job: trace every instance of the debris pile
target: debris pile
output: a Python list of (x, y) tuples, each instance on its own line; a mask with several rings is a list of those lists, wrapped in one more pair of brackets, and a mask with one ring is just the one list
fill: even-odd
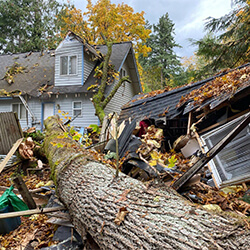
[[(146, 182), (155, 179), (161, 180), (165, 185), (170, 186), (176, 181), (185, 173), (200, 159), (203, 154), (195, 138), (190, 135), (184, 135), (177, 139), (169, 151), (165, 151), (165, 144), (163, 130), (155, 125), (151, 125), (145, 128), (144, 134), (140, 134), (138, 126), (126, 136), (130, 139), (126, 147), (126, 152), (121, 158), (119, 162), (121, 171), (126, 174), (132, 177)], [(177, 191), (190, 201), (202, 205), (207, 209), (213, 209), (218, 205), (218, 211), (231, 211), (243, 216), (250, 216), (250, 207), (249, 200), (245, 197), (248, 197), (249, 188), (246, 184), (229, 187), (227, 188), (232, 191), (225, 191), (228, 189), (220, 189), (215, 186), (212, 178), (213, 174), (206, 165)], [(93, 150), (89, 151), (95, 156), (95, 159), (106, 163), (116, 169), (116, 157), (115, 148), (107, 144), (105, 154)], [(132, 122), (126, 125), (131, 126)], [(141, 137), (134, 136), (139, 134)], [(109, 156), (107, 160), (106, 154)]]

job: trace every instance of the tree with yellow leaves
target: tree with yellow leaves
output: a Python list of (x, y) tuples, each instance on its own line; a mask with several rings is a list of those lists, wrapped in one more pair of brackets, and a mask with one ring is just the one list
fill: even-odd
[(139, 13), (134, 11), (133, 8), (123, 3), (116, 5), (117, 4), (112, 4), (110, 0), (98, 0), (94, 5), (91, 0), (88, 0), (87, 11), (83, 12), (71, 5), (66, 6), (58, 16), (61, 29), (61, 35), (63, 38), (69, 29), (81, 37), (85, 38), (90, 44), (104, 44), (103, 36), (107, 41), (114, 43), (132, 41), (134, 46), (135, 51), (142, 53), (145, 55), (151, 50), (145, 44), (146, 40), (149, 36), (151, 30), (145, 28), (144, 12)]
[(110, 72), (111, 66), (110, 61), (110, 57), (112, 53), (112, 47), (113, 43), (131, 41), (136, 52), (146, 55), (151, 50), (145, 44), (147, 38), (148, 38), (151, 31), (145, 28), (144, 12), (138, 13), (134, 12), (133, 8), (123, 3), (117, 5), (112, 4), (110, 0), (98, 0), (94, 5), (91, 0), (88, 0), (87, 11), (83, 13), (75, 8), (74, 6), (67, 6), (58, 17), (61, 28), (61, 36), (64, 37), (67, 31), (70, 30), (85, 39), (89, 44), (106, 44), (107, 48), (107, 52), (96, 74), (100, 79), (100, 83), (97, 87), (97, 89), (92, 99), (96, 113), (101, 123), (105, 115), (104, 110), (107, 105), (119, 88), (124, 82), (130, 82), (129, 77), (127, 76), (123, 77), (116, 83), (111, 92), (107, 95), (105, 95), (106, 88), (110, 83), (107, 79), (112, 79), (114, 83), (117, 72)]

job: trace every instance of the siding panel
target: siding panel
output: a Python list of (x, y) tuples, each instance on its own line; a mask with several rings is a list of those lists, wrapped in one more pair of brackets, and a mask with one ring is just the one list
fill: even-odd
[[(82, 85), (82, 62), (83, 58), (82, 57), (82, 53), (83, 45), (79, 42), (76, 40), (68, 41), (64, 40), (57, 49), (56, 51), (55, 60), (55, 86), (77, 85)], [(72, 75), (64, 76), (60, 75), (60, 57), (63, 56), (74, 56), (76, 55), (77, 57), (77, 73), (76, 75)]]

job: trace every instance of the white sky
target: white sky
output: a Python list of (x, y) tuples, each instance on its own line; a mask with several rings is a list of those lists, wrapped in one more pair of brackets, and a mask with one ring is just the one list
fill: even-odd
[[(123, 0), (125, 1), (117, 0), (111, 0), (111, 2), (116, 4), (124, 2), (133, 8), (135, 12), (139, 12), (144, 11), (145, 13), (144, 17), (152, 24), (157, 24), (161, 16), (168, 12), (170, 18), (175, 25), (175, 41), (183, 48), (176, 49), (176, 53), (180, 56), (191, 56), (196, 48), (192, 46), (188, 40), (189, 38), (198, 39), (202, 38), (205, 34), (204, 29), (205, 19), (210, 16), (217, 18), (222, 16), (230, 12), (231, 8), (231, 0)], [(71, 0), (70, 2), (75, 4), (76, 8), (81, 9), (85, 11), (87, 0)], [(62, 0), (59, 2), (66, 2), (66, 0)], [(93, 4), (97, 0), (92, 0)]]

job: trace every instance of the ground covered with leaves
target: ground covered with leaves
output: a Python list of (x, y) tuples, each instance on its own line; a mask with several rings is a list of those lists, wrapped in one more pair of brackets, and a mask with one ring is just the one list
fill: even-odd
[[(25, 247), (29, 246), (29, 249), (39, 249), (43, 247), (47, 247), (57, 243), (52, 240), (54, 233), (58, 226), (48, 223), (47, 224), (48, 217), (44, 214), (37, 214), (39, 215), (26, 216), (28, 217), (21, 216), (21, 225), (16, 229), (5, 235), (0, 235), (0, 250), (9, 249), (25, 249)], [(50, 175), (50, 171), (44, 171), (43, 174), (35, 175), (37, 174), (32, 174), (28, 176), (22, 175), (23, 180), (24, 180), (26, 185), (29, 190), (36, 189), (42, 186), (49, 185), (51, 184)], [(7, 172), (2, 172), (0, 176), (0, 186), (9, 187), (13, 184), (11, 179), (18, 174), (18, 166), (17, 169)], [(40, 203), (43, 207), (46, 203), (40, 201), (34, 200), (38, 203)], [(1, 196), (3, 192), (0, 192)]]

